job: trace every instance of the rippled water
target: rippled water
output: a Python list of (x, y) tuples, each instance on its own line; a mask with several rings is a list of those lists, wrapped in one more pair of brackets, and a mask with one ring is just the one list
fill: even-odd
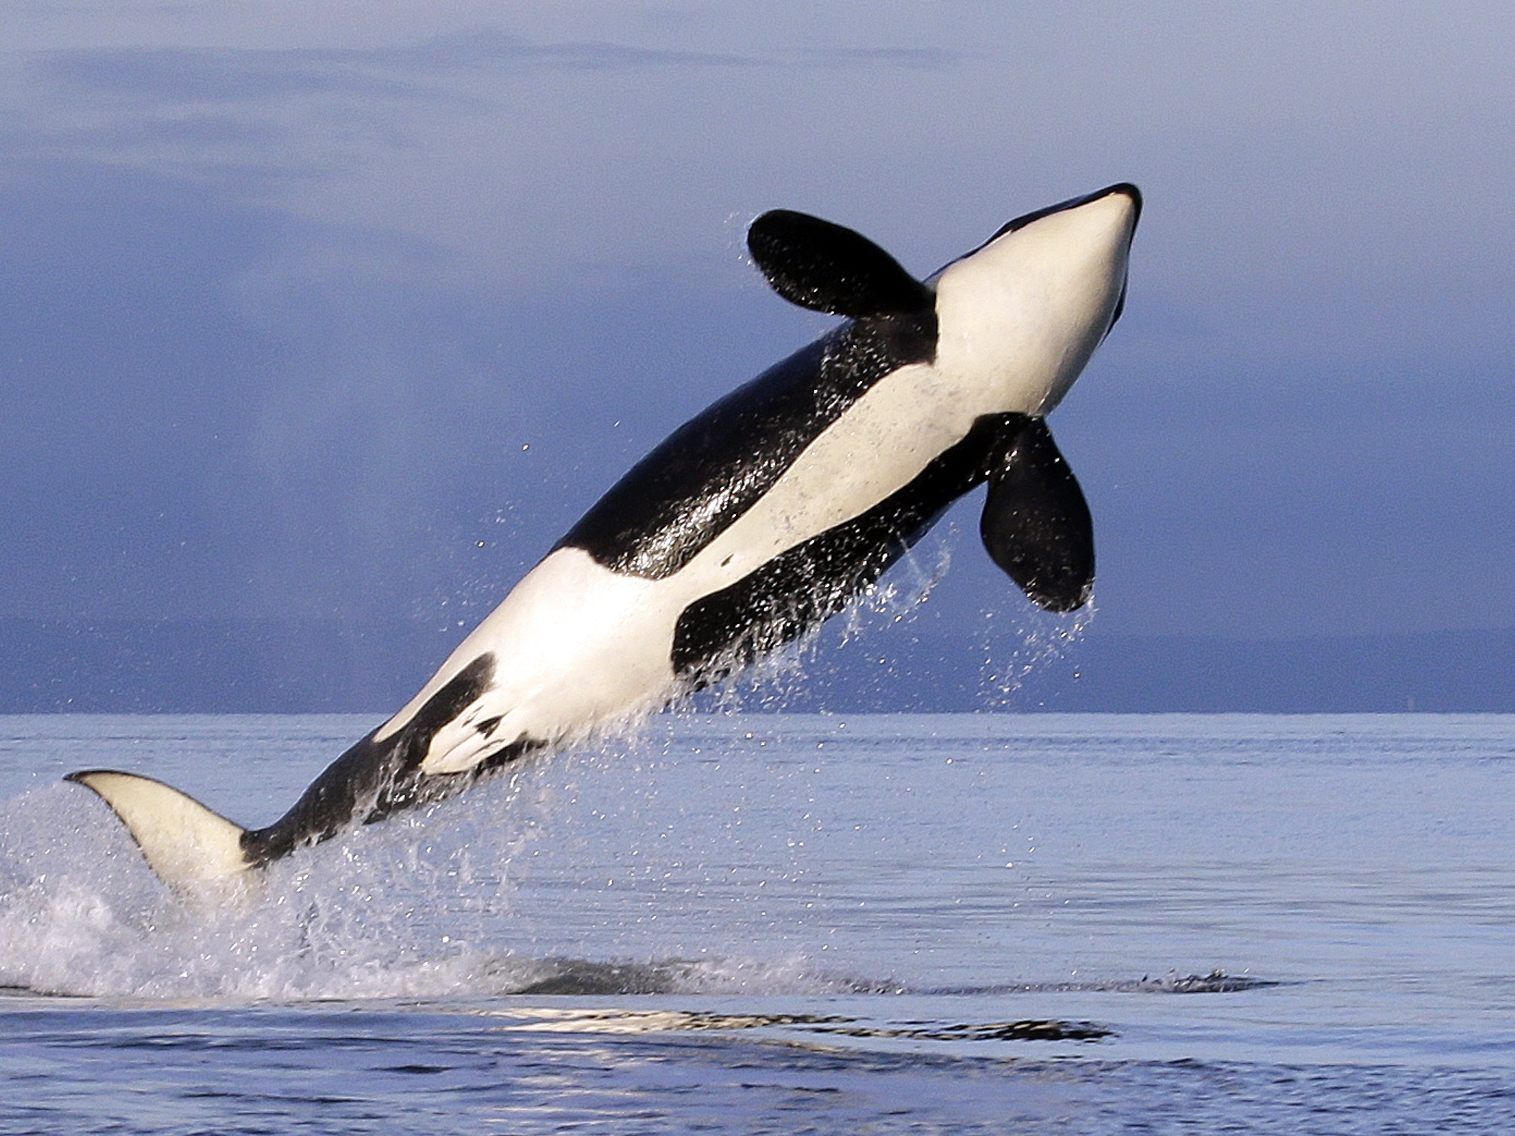
[(884, 716), (859, 718), (752, 716), (661, 718), (640, 741), (545, 761), (425, 814), (370, 827), (278, 865), (249, 903), (205, 911), (167, 898), (98, 799), (56, 779), (71, 768), (114, 766), (164, 777), (241, 822), (268, 821), (369, 721), (343, 717), (10, 717), (0, 725), (0, 1131), (239, 1132), (523, 1132), (571, 1126), (608, 1131), (1295, 1132), (1497, 1131), (1515, 1129), (1515, 717)]

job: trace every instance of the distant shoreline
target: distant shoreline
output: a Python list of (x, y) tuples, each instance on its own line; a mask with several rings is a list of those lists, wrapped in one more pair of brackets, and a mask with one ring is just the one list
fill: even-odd
[[(838, 645), (839, 632), (823, 631), (820, 649), (800, 652), (796, 669), (733, 699), (746, 712), (919, 713), (968, 711), (1150, 713), (1515, 713), (1515, 629), (1271, 640), (1232, 640), (1219, 637), (1105, 635), (1096, 629), (1051, 651), (1006, 640), (987, 651), (952, 628), (924, 616)], [(371, 713), (373, 707), (392, 708), (406, 701), (454, 645), (459, 631), (407, 622), (239, 620), (88, 620), (0, 619), (0, 713)], [(995, 676), (1030, 668), (1018, 689), (1008, 689)]]

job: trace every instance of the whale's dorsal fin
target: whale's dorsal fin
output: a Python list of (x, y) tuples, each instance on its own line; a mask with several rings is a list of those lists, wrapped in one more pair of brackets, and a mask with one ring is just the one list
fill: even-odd
[(1092, 519), (1080, 486), (1055, 444), (1043, 418), (1030, 418), (988, 477), (989, 487), (980, 527), (983, 542), (992, 559), (1042, 608), (1059, 612), (1069, 612), (1086, 604), (1092, 591), (1095, 567)]
[(887, 314), (910, 313), (934, 307), (934, 294), (877, 244), (853, 230), (813, 216), (789, 210), (773, 210), (760, 215), (749, 227), (747, 241), (752, 257), (774, 290), (784, 298), (807, 309), (854, 318)]

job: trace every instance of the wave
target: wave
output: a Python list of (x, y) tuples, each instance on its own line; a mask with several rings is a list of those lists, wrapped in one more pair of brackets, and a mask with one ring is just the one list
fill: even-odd
[[(740, 947), (745, 928), (681, 926), (670, 950), (620, 930), (630, 915), (613, 894), (563, 893), (565, 918), (547, 934), (514, 906), (519, 878), (532, 870), (535, 840), (552, 827), (553, 793), (573, 781), (560, 765), (552, 778), (507, 779), (431, 811), (354, 832), (274, 866), (251, 902), (199, 908), (163, 891), (124, 831), (86, 795), (64, 785), (48, 785), (0, 805), (0, 988), (29, 995), (186, 1002), (679, 995), (815, 996), (919, 994), (942, 998), (1064, 992), (1233, 993), (1271, 984), (1267, 980), (1215, 972), (1099, 981), (928, 987), (867, 975), (771, 942)], [(701, 909), (711, 920), (729, 919), (759, 901), (761, 878), (751, 893), (727, 887), (720, 905)], [(674, 887), (711, 888), (711, 873), (697, 873)], [(993, 1033), (1006, 1023), (975, 1023), (971, 1029)], [(634, 859), (636, 833), (624, 835)], [(589, 914), (568, 909), (601, 904)], [(555, 876), (552, 887), (572, 886)]]
[[(207, 907), (166, 892), (120, 827), (69, 786), (47, 786), (0, 805), (0, 989), (36, 995), (144, 1000), (279, 1001), (528, 995), (687, 994), (826, 994), (878, 989), (881, 985), (823, 973), (794, 951), (744, 958), (710, 952), (709, 957), (632, 959), (574, 957), (539, 951), (537, 926), (514, 915), (514, 861), (529, 859), (535, 801), (508, 785), (486, 788), (466, 802), (438, 806), (449, 814), (432, 826), (430, 814), (354, 832), (275, 866), (244, 901)], [(598, 946), (610, 957), (618, 953), (613, 933)], [(504, 829), (522, 834), (508, 839), (493, 835)]]
[(489, 1012), (501, 1021), (500, 1028), (521, 1032), (574, 1033), (649, 1033), (653, 1032), (781, 1030), (834, 1040), (849, 1039), (945, 1042), (1006, 1041), (1097, 1041), (1114, 1035), (1113, 1029), (1090, 1022), (1035, 1018), (1012, 1021), (953, 1022), (896, 1021), (841, 1014), (775, 1013), (732, 1013), (655, 1009), (528, 1007)]

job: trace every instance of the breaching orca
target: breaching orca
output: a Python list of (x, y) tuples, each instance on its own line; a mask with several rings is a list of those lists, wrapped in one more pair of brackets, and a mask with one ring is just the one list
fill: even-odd
[(805, 308), (844, 317), (846, 321), (680, 426), (606, 493), (461, 644), (411, 702), (336, 759), (281, 819), (262, 829), (243, 829), (169, 786), (129, 773), (84, 770), (68, 777), (98, 793), (125, 823), (157, 875), (180, 891), (235, 876), (362, 823), (447, 794), (510, 762), (667, 703), (680, 693), (718, 679), (834, 615), (867, 589), (966, 491), (988, 482), (980, 534), (991, 557), (1040, 607), (1067, 612), (1087, 603), (1094, 575), (1092, 525), (1085, 498), (1044, 424), (1122, 312), (1129, 250), (1142, 202), (1135, 186), (1123, 183), (1022, 216), (922, 282), (859, 233), (805, 214), (780, 210), (758, 216), (747, 233), (751, 257), (779, 295)]

